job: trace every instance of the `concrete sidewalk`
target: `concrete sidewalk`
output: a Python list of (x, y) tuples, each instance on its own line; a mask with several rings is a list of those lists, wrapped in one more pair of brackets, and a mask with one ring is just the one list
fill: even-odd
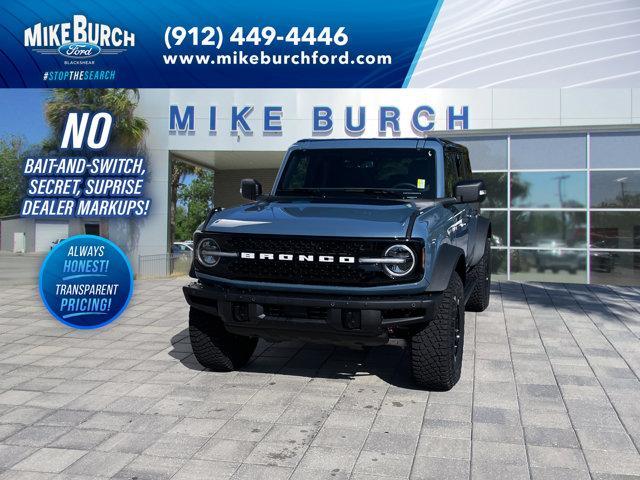
[(131, 306), (115, 324), (97, 331), (75, 331), (54, 321), (43, 308), (35, 287), (7, 287), (0, 295), (0, 479), (79, 479), (83, 478), (152, 479), (393, 479), (589, 479), (640, 478), (640, 289), (552, 285), (495, 284), (490, 309), (480, 314), (466, 314), (464, 376), (450, 393), (431, 393), (414, 389), (409, 378), (406, 353), (400, 345), (391, 345), (366, 352), (292, 343), (271, 345), (262, 342), (255, 359), (242, 372), (218, 373), (203, 371), (193, 358), (187, 336), (187, 309), (180, 288), (188, 278), (137, 282)]
[(5, 252), (0, 252), (0, 287), (20, 285), (32, 285), (37, 284), (40, 268), (47, 254), (16, 254)]

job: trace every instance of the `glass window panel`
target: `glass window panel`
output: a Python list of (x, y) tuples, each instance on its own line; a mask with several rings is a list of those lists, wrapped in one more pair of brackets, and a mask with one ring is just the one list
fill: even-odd
[(640, 249), (640, 212), (591, 212), (591, 246), (595, 248), (615, 249), (619, 248), (624, 249)]
[(586, 168), (586, 135), (580, 134), (578, 135), (546, 135), (524, 136), (512, 136), (511, 145), (511, 168), (515, 169), (576, 168)]
[(640, 166), (640, 134), (636, 133), (593, 133), (591, 137), (590, 151), (592, 168), (613, 168), (636, 167)]
[(487, 191), (487, 196), (485, 200), (482, 204), (483, 208), (507, 208), (507, 178), (508, 176), (506, 172), (478, 172), (473, 175), (473, 178), (484, 180)]
[(491, 221), (492, 233), (492, 246), (506, 246), (507, 228), (507, 211), (488, 211), (482, 210), (481, 215), (487, 218)]
[(496, 280), (506, 280), (507, 274), (507, 257), (508, 251), (505, 249), (492, 249), (491, 254), (491, 264), (492, 278)]
[(567, 282), (572, 283), (586, 283), (586, 251), (548, 250), (511, 250), (511, 279), (517, 281)]
[(477, 138), (463, 137), (461, 138), (451, 138), (451, 141), (464, 145), (468, 148), (472, 170), (499, 170), (507, 168), (507, 137), (487, 137)]
[(586, 172), (513, 172), (511, 176), (511, 206), (522, 208), (586, 208)]
[(615, 171), (611, 172), (599, 171), (591, 171), (591, 207), (598, 208), (640, 208), (640, 171)]
[(570, 248), (582, 247), (586, 246), (586, 212), (564, 212), (524, 211), (511, 211), (511, 246), (524, 246), (552, 248), (572, 247)]
[(596, 284), (621, 285), (629, 285), (640, 286), (640, 252), (635, 253), (619, 252), (613, 251), (601, 252), (591, 252), (590, 266), (591, 272), (591, 283)]

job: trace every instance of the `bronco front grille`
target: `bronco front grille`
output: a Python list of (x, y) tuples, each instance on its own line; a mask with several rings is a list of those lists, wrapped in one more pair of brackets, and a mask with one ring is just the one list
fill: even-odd
[[(214, 238), (223, 252), (249, 252), (253, 253), (270, 252), (276, 257), (280, 254), (292, 254), (296, 258), (292, 261), (250, 259), (237, 257), (231, 258), (223, 257), (214, 268), (207, 268), (197, 264), (197, 270), (216, 276), (229, 279), (264, 282), (326, 285), (369, 286), (415, 282), (422, 276), (422, 262), (418, 261), (416, 267), (412, 273), (401, 279), (391, 278), (385, 274), (381, 266), (376, 264), (358, 264), (357, 259), (363, 257), (381, 257), (389, 246), (403, 242), (415, 251), (417, 259), (422, 259), (421, 253), (423, 245), (421, 240), (389, 239), (357, 239), (338, 237), (298, 237), (273, 235), (201, 234), (196, 243), (204, 236)], [(298, 255), (328, 255), (335, 257), (356, 257), (355, 263), (307, 261), (302, 262), (297, 260)]]

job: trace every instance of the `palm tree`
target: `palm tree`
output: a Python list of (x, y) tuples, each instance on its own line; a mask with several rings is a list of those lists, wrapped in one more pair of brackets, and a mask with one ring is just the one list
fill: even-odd
[[(136, 116), (135, 112), (139, 99), (138, 89), (53, 89), (50, 97), (45, 104), (45, 117), (52, 130), (50, 138), (43, 142), (43, 149), (49, 153), (56, 154), (68, 114), (74, 111), (107, 111), (113, 115), (113, 121), (108, 151), (144, 156), (144, 138), (148, 128), (147, 122), (144, 118)], [(128, 251), (134, 251), (138, 243), (142, 219), (133, 217), (126, 219), (115, 219), (109, 222), (109, 229), (120, 231), (121, 247)], [(80, 151), (73, 154), (90, 156), (93, 152), (87, 151)], [(147, 182), (149, 178), (149, 169), (147, 169)]]
[(52, 129), (52, 135), (44, 144), (45, 148), (52, 151), (57, 149), (68, 113), (72, 111), (108, 111), (114, 116), (114, 122), (110, 143), (111, 149), (121, 151), (140, 151), (143, 147), (143, 141), (148, 128), (147, 121), (143, 118), (136, 116), (134, 112), (139, 100), (139, 94), (137, 89), (72, 89), (54, 89), (45, 106), (45, 116)]

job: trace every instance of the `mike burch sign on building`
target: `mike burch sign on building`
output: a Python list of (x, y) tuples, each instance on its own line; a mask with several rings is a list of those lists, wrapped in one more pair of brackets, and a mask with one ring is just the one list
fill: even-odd
[[(276, 105), (265, 106), (258, 112), (252, 105), (233, 105), (224, 117), (216, 106), (209, 106), (205, 115), (208, 115), (208, 128), (210, 133), (217, 132), (221, 122), (226, 122), (225, 128), (232, 134), (252, 135), (256, 131), (261, 131), (265, 134), (278, 134), (284, 131), (286, 121), (284, 107)], [(311, 108), (310, 129), (312, 135), (328, 135), (341, 128), (346, 135), (355, 136), (364, 133), (367, 125), (372, 119), (367, 117), (367, 106), (348, 106), (339, 114), (332, 106), (318, 105)], [(375, 109), (376, 128), (379, 135), (402, 133), (401, 125), (403, 120), (408, 120), (413, 134), (423, 134), (434, 129), (436, 122), (436, 110), (430, 106), (425, 104), (406, 111), (394, 106), (381, 106)], [(197, 114), (195, 105), (169, 105), (169, 133), (194, 133), (196, 129), (196, 112)], [(468, 105), (456, 106), (451, 105), (443, 112), (446, 117), (446, 130), (469, 129), (469, 109)]]

